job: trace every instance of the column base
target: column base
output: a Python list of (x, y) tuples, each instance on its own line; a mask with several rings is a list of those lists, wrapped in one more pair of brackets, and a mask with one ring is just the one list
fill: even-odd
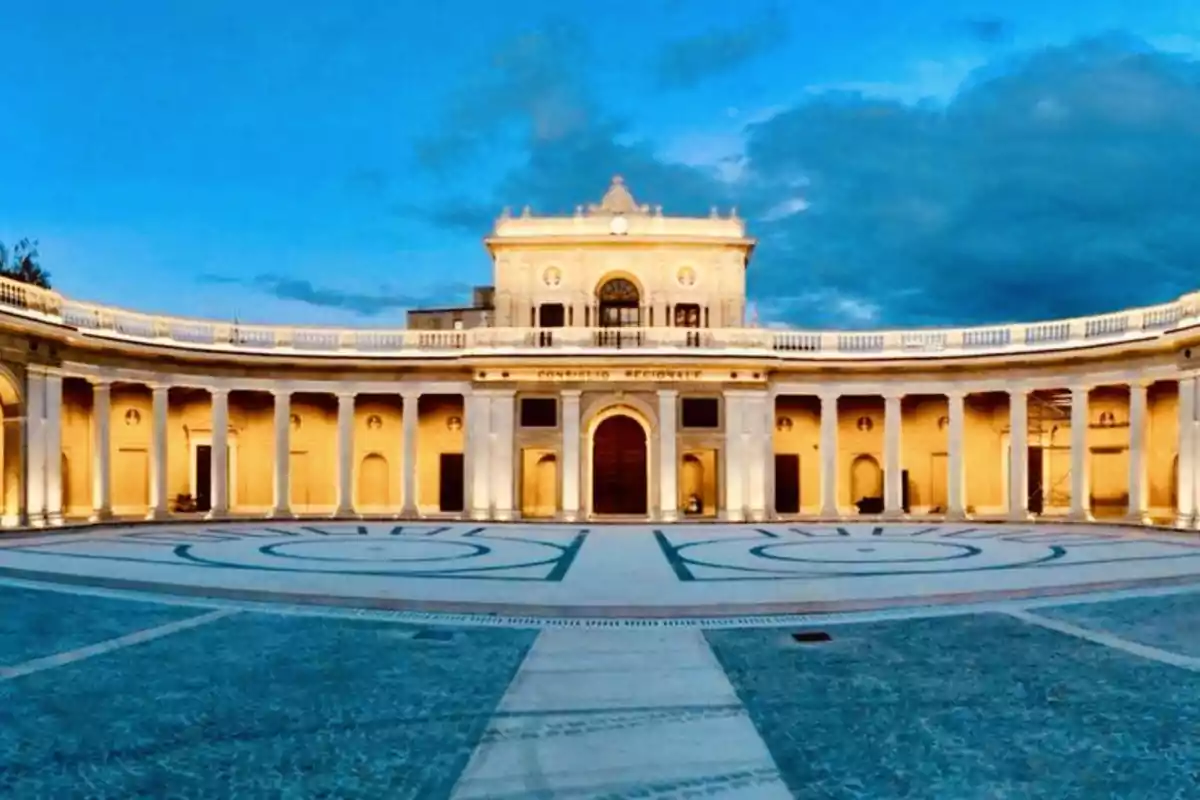
[[(146, 517), (147, 521), (162, 521), (170, 518), (170, 515), (166, 509), (162, 509), (154, 508), (149, 511)], [(109, 515), (111, 518), (111, 513)]]
[(946, 521), (958, 522), (961, 521), (966, 521), (968, 517), (964, 510), (959, 509), (957, 510), (950, 510), (943, 516)]
[(1073, 510), (1068, 513), (1067, 518), (1068, 521), (1077, 522), (1094, 522), (1095, 519), (1090, 510)]
[(748, 516), (748, 521), (758, 523), (766, 521), (767, 517), (765, 509), (750, 509)]
[(295, 519), (296, 515), (288, 508), (275, 508), (270, 511), (267, 516), (268, 519), (282, 520)]
[(581, 520), (581, 515), (579, 510), (565, 510), (561, 512), (561, 519), (565, 522), (569, 522), (573, 523)]
[(740, 523), (745, 521), (743, 512), (739, 510), (725, 510), (719, 513), (719, 517), (722, 521), (734, 523)]
[(333, 513), (333, 518), (358, 518), (359, 516), (352, 507), (337, 507)]
[(1128, 512), (1123, 519), (1127, 524), (1140, 525), (1148, 525), (1152, 523), (1149, 514), (1144, 511), (1135, 511), (1133, 512)]
[(1027, 510), (1021, 510), (1019, 511), (1006, 513), (1004, 520), (1010, 522), (1023, 523), (1033, 521), (1033, 515)]
[(679, 521), (679, 515), (677, 509), (665, 509), (659, 511), (658, 520), (665, 523), (673, 523)]
[(94, 509), (92, 514), (89, 516), (88, 521), (95, 523), (100, 523), (109, 521), (113, 519), (113, 514), (111, 508), (107, 508), (105, 509)]
[(406, 506), (401, 508), (399, 515), (401, 519), (420, 519), (420, 512), (416, 507)]
[(822, 507), (819, 512), (818, 517), (825, 519), (836, 520), (840, 519), (840, 511), (835, 507)]
[(228, 518), (229, 514), (228, 509), (216, 509), (214, 508), (205, 514), (204, 519), (209, 520), (220, 520)]
[(490, 518), (489, 510), (485, 509), (473, 509), (465, 516), (474, 521), (488, 521)]
[(496, 521), (503, 522), (511, 522), (514, 518), (513, 509), (496, 509), (491, 517)]
[(61, 512), (53, 512), (48, 514), (46, 518), (48, 527), (58, 527), (63, 525), (64, 519)]
[(1195, 519), (1194, 515), (1188, 514), (1181, 514), (1176, 517), (1174, 527), (1185, 530), (1189, 530), (1195, 527)]
[(893, 509), (891, 510), (885, 509), (881, 516), (882, 519), (889, 521), (900, 521), (906, 518), (907, 514), (901, 509)]

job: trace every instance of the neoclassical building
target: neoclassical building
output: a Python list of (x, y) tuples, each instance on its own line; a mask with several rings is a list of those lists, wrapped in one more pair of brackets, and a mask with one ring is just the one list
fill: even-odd
[(1196, 379), (1200, 355), (1200, 292), (1155, 306), (1083, 318), (983, 327), (857, 332), (763, 329), (746, 323), (745, 278), (755, 245), (735, 213), (678, 218), (637, 202), (618, 178), (600, 201), (564, 217), (503, 214), (484, 242), (495, 267), (489, 307), (443, 328), (431, 318), (419, 329), (336, 329), (240, 324), (158, 316), (96, 305), (7, 280), (0, 281), (3, 524), (8, 527), (108, 519), (357, 517), (527, 520), (1010, 519), (1107, 517), (1196, 528)]

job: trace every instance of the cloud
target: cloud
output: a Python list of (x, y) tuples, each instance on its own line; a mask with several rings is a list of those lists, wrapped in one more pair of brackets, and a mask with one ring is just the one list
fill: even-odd
[[(757, 118), (742, 131), (740, 149), (721, 137), (670, 146), (633, 135), (626, 124), (601, 109), (585, 80), (560, 83), (562, 108), (586, 109), (566, 135), (540, 136), (541, 103), (528, 102), (511, 113), (508, 125), (524, 134), (512, 140), (511, 168), (473, 191), (423, 213), (431, 221), (479, 236), (503, 206), (531, 206), (539, 213), (570, 213), (577, 204), (598, 200), (613, 173), (623, 174), (640, 202), (663, 205), (667, 214), (706, 214), (710, 205), (737, 205), (760, 243), (748, 274), (749, 292), (765, 320), (805, 326), (855, 327), (981, 323), (1058, 318), (1162, 302), (1197, 288), (1194, 263), (1200, 239), (1200, 64), (1116, 34), (996, 60), (973, 71), (934, 102), (845, 92), (816, 93)], [(535, 72), (569, 71), (570, 53), (542, 50)], [(491, 78), (497, 85), (518, 86), (522, 80), (502, 73)], [(529, 63), (518, 60), (505, 67), (524, 73)], [(735, 157), (737, 170), (722, 169)]]
[(977, 17), (958, 21), (952, 26), (957, 30), (961, 31), (976, 41), (988, 45), (1000, 43), (1009, 39), (1012, 34), (1012, 23), (1008, 20), (998, 17)]
[[(786, 199), (793, 190), (781, 184), (786, 177), (805, 176), (807, 212), (760, 224), (762, 258), (750, 274), (753, 292), (766, 297), (794, 297), (796, 287), (851, 294), (881, 309), (884, 324), (966, 323), (1062, 317), (1161, 302), (1195, 288), (1194, 255), (1200, 248), (1200, 202), (1196, 201), (1200, 171), (1200, 67), (1135, 45), (1120, 37), (1105, 37), (1036, 52), (964, 87), (943, 110), (883, 100), (818, 98), (752, 128), (747, 146), (748, 173), (761, 210)], [(835, 318), (832, 307), (796, 321), (827, 322)]]
[(729, 71), (783, 44), (788, 36), (786, 21), (780, 14), (773, 12), (765, 17), (737, 28), (711, 30), (704, 33), (672, 41), (665, 46), (658, 57), (655, 71), (659, 86), (663, 88), (689, 88), (711, 76)]
[(460, 169), (487, 148), (499, 146), (513, 139), (554, 142), (586, 129), (597, 113), (583, 87), (589, 47), (579, 30), (565, 24), (551, 23), (502, 43), (483, 66), (464, 76), (456, 92), (450, 97), (438, 131), (417, 141), (415, 149), (419, 166), (432, 171), (443, 172)]
[(273, 296), (279, 299), (298, 302), (317, 307), (346, 310), (365, 317), (375, 316), (389, 310), (462, 304), (468, 299), (471, 287), (465, 284), (455, 282), (438, 285), (420, 294), (392, 293), (364, 293), (314, 285), (311, 281), (266, 273), (249, 278), (210, 274), (201, 275), (198, 279), (200, 283), (235, 285)]

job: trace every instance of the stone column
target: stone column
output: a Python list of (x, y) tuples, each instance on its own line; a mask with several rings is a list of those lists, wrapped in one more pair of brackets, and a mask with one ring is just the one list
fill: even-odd
[(1182, 528), (1191, 528), (1195, 521), (1195, 425), (1196, 403), (1196, 377), (1192, 374), (1180, 379), (1178, 383), (1178, 435), (1177, 510), (1176, 526)]
[(44, 423), (45, 449), (46, 497), (46, 520), (49, 525), (61, 525), (63, 521), (62, 452), (61, 440), (62, 430), (62, 376), (58, 374), (47, 374), (45, 381), (45, 395), (46, 411)]
[(92, 384), (93, 395), (92, 416), (92, 520), (101, 522), (112, 518), (111, 493), (111, 383), (105, 379), (93, 379)]
[(493, 518), (499, 521), (507, 521), (513, 518), (514, 485), (513, 442), (515, 423), (515, 392), (510, 390), (496, 392), (493, 396), (491, 403), (490, 459), (489, 470), (492, 480), (491, 487)]
[(884, 514), (894, 518), (903, 516), (902, 479), (903, 475), (901, 461), (902, 407), (900, 394), (889, 394), (885, 396), (884, 445)]
[(1028, 502), (1028, 390), (1022, 387), (1009, 390), (1010, 414), (1010, 441), (1008, 519), (1012, 521), (1025, 521), (1029, 519)]
[(1071, 469), (1071, 496), (1069, 518), (1073, 520), (1086, 521), (1091, 519), (1087, 460), (1088, 451), (1087, 444), (1089, 388), (1085, 386), (1072, 386), (1071, 390), (1070, 439)]
[(948, 407), (948, 432), (947, 497), (948, 505), (946, 517), (951, 520), (961, 520), (966, 518), (965, 505), (964, 441), (965, 392), (953, 390), (947, 393)]
[(420, 516), (418, 500), (417, 478), (418, 474), (417, 453), (420, 391), (405, 391), (402, 396), (403, 496), (401, 517), (414, 519)]
[(353, 482), (355, 394), (351, 392), (342, 392), (337, 395), (338, 400), (337, 423), (337, 504), (334, 514), (337, 518), (354, 516)]
[(660, 475), (659, 480), (660, 496), (659, 503), (660, 519), (666, 523), (678, 520), (678, 465), (676, 424), (678, 392), (672, 389), (658, 391), (659, 411), (659, 457)]
[(273, 453), (274, 459), (273, 492), (273, 501), (270, 516), (274, 518), (288, 518), (292, 516), (290, 505), (290, 428), (291, 424), (290, 401), (291, 391), (287, 389), (273, 389), (274, 407), (273, 427), (274, 439)]
[(466, 418), (465, 454), (464, 461), (467, 474), (468, 498), (468, 512), (471, 519), (484, 520), (489, 519), (491, 506), (489, 466), (490, 458), (490, 410), (491, 398), (489, 394), (473, 390), (464, 401)]
[(39, 527), (46, 525), (47, 500), (46, 495), (46, 444), (44, 435), (46, 403), (46, 375), (35, 368), (28, 368), (25, 404), (25, 428), (26, 432), (25, 475), (26, 512), (30, 526)]
[(838, 504), (838, 481), (837, 476), (838, 460), (838, 396), (835, 392), (820, 395), (821, 406), (819, 454), (821, 466), (820, 473), (821, 495), (821, 505), (820, 516), (833, 519), (839, 517)]
[(581, 433), (580, 428), (580, 390), (562, 390), (561, 395), (562, 417), (562, 516), (567, 521), (579, 520), (580, 508), (580, 469), (581, 465), (580, 446)]
[(149, 519), (166, 519), (169, 514), (167, 491), (168, 481), (168, 431), (169, 387), (159, 385), (151, 386), (152, 396), (151, 423), (151, 474)]
[(766, 425), (764, 408), (769, 397), (765, 391), (756, 391), (745, 394), (742, 401), (743, 431), (742, 439), (743, 471), (746, 478), (743, 495), (749, 521), (762, 522), (766, 515), (766, 454), (772, 445)]
[(224, 387), (215, 387), (210, 390), (211, 396), (212, 444), (211, 458), (212, 506), (209, 514), (210, 518), (220, 518), (228, 515), (228, 389)]
[(723, 519), (733, 522), (743, 521), (745, 516), (745, 499), (743, 493), (745, 482), (743, 444), (743, 432), (745, 424), (742, 395), (727, 391), (723, 397), (725, 434), (723, 459), (724, 463), (724, 488)]
[(1127, 521), (1137, 524), (1149, 524), (1148, 498), (1145, 469), (1147, 393), (1148, 384), (1140, 380), (1130, 382), (1129, 389), (1129, 461)]

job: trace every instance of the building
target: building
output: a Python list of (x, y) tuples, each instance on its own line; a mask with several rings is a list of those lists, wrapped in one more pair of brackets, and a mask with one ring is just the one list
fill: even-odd
[(866, 517), (1024, 520), (1034, 515), (1085, 520), (1097, 515), (1196, 528), (1196, 388), (1200, 292), (1156, 306), (1076, 319), (955, 329), (842, 332), (763, 329), (745, 326), (745, 275), (756, 244), (734, 213), (682, 219), (639, 204), (618, 178), (600, 202), (565, 217), (501, 216), (485, 243), (495, 265), (489, 324), (381, 331), (242, 325), (155, 316), (95, 305), (6, 280), (0, 286), (3, 522), (10, 525), (200, 514), (214, 517), (377, 516), (386, 518), (744, 520)]

